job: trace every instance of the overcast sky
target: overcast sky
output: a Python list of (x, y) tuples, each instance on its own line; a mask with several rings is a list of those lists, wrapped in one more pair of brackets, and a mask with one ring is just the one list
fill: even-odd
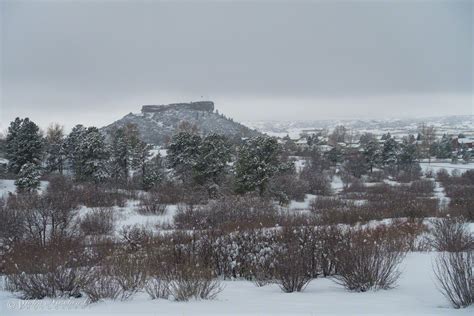
[(467, 1), (273, 1), (218, 2), (214, 1), (7, 1), (1, 0), (1, 93), (0, 120), (3, 128), (16, 116), (28, 116), (44, 127), (50, 122), (59, 122), (69, 127), (77, 123), (103, 126), (130, 112), (138, 112), (141, 104), (158, 104), (206, 99), (213, 100), (220, 111), (239, 120), (293, 120), (362, 117), (433, 116), (449, 114), (474, 114), (473, 95), (473, 1)]

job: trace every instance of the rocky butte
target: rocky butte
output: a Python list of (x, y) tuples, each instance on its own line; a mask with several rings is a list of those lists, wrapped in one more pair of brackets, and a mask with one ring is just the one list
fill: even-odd
[(215, 133), (228, 136), (230, 138), (239, 138), (256, 136), (260, 133), (251, 129), (215, 111), (215, 107), (213, 101), (199, 101), (187, 103), (176, 103), (165, 105), (143, 105), (140, 113), (130, 113), (122, 118), (111, 124), (102, 128), (103, 132), (108, 133), (111, 129), (129, 124), (135, 124), (139, 130), (143, 140), (154, 145), (164, 146), (177, 131), (179, 124), (185, 121), (195, 125), (198, 129), (199, 133), (204, 136), (211, 133)]

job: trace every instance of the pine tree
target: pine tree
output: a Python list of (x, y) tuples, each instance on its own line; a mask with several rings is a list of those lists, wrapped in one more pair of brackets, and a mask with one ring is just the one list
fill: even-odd
[(92, 180), (96, 182), (100, 182), (107, 178), (108, 174), (107, 169), (107, 161), (109, 157), (109, 152), (108, 152), (104, 137), (96, 127), (89, 127), (79, 147), (79, 153), (81, 160), (82, 168), (81, 166), (82, 173), (79, 178), (82, 180)]
[(163, 181), (165, 177), (165, 169), (163, 160), (159, 153), (144, 164), (142, 171), (142, 177), (143, 189), (148, 190), (155, 187)]
[(397, 164), (399, 147), (397, 142), (396, 142), (394, 138), (392, 138), (389, 133), (388, 135), (385, 139), (382, 150), (381, 157), (382, 162), (385, 167), (392, 167), (396, 165)]
[(61, 175), (63, 172), (64, 162), (65, 158), (64, 151), (64, 134), (63, 127), (57, 124), (54, 124), (49, 127), (47, 131), (45, 140), (46, 162), (46, 172), (53, 172), (58, 171)]
[(367, 166), (369, 168), (370, 172), (373, 172), (373, 168), (379, 165), (381, 158), (381, 154), (380, 147), (376, 139), (374, 138), (369, 140), (368, 140), (364, 147), (363, 148), (363, 154), (366, 160)]
[(75, 175), (76, 179), (81, 178), (83, 173), (82, 169), (83, 167), (82, 158), (80, 150), (81, 145), (84, 140), (87, 130), (84, 126), (79, 124), (75, 126), (67, 137), (64, 142), (63, 149), (65, 153), (68, 163), (68, 167), (72, 172)]
[(263, 195), (271, 178), (280, 172), (290, 169), (290, 165), (281, 161), (279, 155), (281, 150), (277, 141), (275, 138), (266, 136), (258, 136), (245, 141), (239, 151), (239, 156), (236, 163), (236, 185), (238, 193), (243, 193), (253, 191), (258, 189), (260, 195)]
[(17, 178), (15, 181), (15, 185), (19, 193), (31, 192), (38, 189), (40, 185), (41, 170), (39, 166), (33, 163), (28, 162), (23, 165), (22, 166)]
[(399, 157), (399, 165), (400, 169), (407, 170), (411, 169), (413, 165), (417, 162), (417, 149), (416, 144), (414, 140), (414, 136), (410, 135), (408, 138), (404, 138), (402, 143), (401, 150)]
[(471, 153), (466, 145), (463, 145), (461, 149), (462, 157), (462, 158), (465, 163), (469, 163), (471, 159)]
[(127, 141), (124, 128), (115, 128), (110, 134), (111, 141), (110, 148), (111, 161), (110, 162), (110, 170), (112, 178), (118, 180), (125, 181), (128, 179), (129, 169), (130, 168), (129, 163), (131, 154), (130, 151), (131, 149)]
[(104, 137), (96, 127), (92, 127), (86, 128), (81, 125), (76, 125), (66, 139), (64, 146), (70, 165), (72, 171), (76, 180), (83, 181), (94, 181), (98, 182), (103, 180), (108, 176), (107, 163), (109, 156), (108, 148), (107, 148)]
[(453, 149), (452, 146), (452, 141), (450, 137), (448, 135), (444, 134), (441, 139), (438, 146), (437, 157), (437, 158), (442, 159), (446, 159), (451, 158)]
[(126, 126), (114, 129), (110, 134), (111, 143), (110, 146), (110, 152), (111, 156), (110, 165), (111, 173), (113, 178), (124, 181), (128, 179), (130, 172), (139, 171), (143, 174), (143, 167), (149, 157), (151, 146), (140, 140), (139, 132), (136, 125), (130, 124)]
[(202, 140), (200, 136), (186, 131), (181, 131), (173, 136), (167, 152), (168, 153), (167, 157), (168, 167), (174, 169), (175, 174), (183, 181), (190, 181), (192, 178), (193, 170), (197, 163), (199, 156), (199, 150)]
[(193, 175), (196, 182), (200, 184), (210, 183), (214, 184), (219, 184), (228, 166), (227, 165), (231, 158), (230, 151), (230, 144), (226, 137), (216, 134), (212, 134), (205, 137), (202, 141), (199, 147), (199, 154), (195, 165), (193, 169)]
[(17, 118), (12, 122), (10, 124), (6, 140), (6, 157), (9, 161), (8, 170), (14, 174), (18, 174), (23, 165), (29, 163), (40, 164), (42, 155), (43, 144), (43, 140), (38, 126), (27, 118), (23, 119)]

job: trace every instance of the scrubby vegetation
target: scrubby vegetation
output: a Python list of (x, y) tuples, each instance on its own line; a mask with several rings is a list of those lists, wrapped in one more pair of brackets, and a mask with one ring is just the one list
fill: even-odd
[[(470, 171), (460, 174), (441, 171), (423, 176), (420, 171), (417, 142), (414, 137), (407, 137), (398, 143), (388, 134), (381, 145), (373, 135), (361, 135), (361, 149), (341, 148), (335, 140), (331, 149), (323, 153), (316, 147), (296, 150), (287, 140), (282, 144), (275, 138), (260, 136), (246, 140), (231, 140), (219, 135), (201, 135), (189, 126), (184, 126), (170, 141), (166, 158), (152, 152), (150, 146), (142, 142), (135, 127), (129, 126), (115, 130), (106, 138), (97, 128), (78, 126), (65, 138), (57, 128), (49, 131), (45, 151), (36, 143), (43, 138), (29, 120), (12, 122), (7, 140), (10, 157), (18, 153), (18, 143), (34, 134), (32, 152), (21, 159), (13, 158), (8, 169), (11, 176), (19, 178), (17, 192), (0, 200), (0, 273), (5, 276), (7, 289), (25, 299), (40, 299), (48, 297), (87, 297), (92, 303), (106, 299), (126, 300), (143, 291), (153, 299), (184, 301), (195, 299), (214, 299), (223, 289), (222, 280), (244, 279), (259, 286), (275, 284), (285, 293), (304, 291), (305, 287), (319, 278), (329, 278), (351, 291), (385, 290), (396, 286), (401, 271), (399, 267), (407, 252), (433, 250), (441, 252), (434, 266), (440, 289), (456, 308), (472, 304), (472, 260), (473, 238), (465, 223), (473, 220), (474, 173)], [(121, 222), (127, 211), (146, 219), (167, 217), (168, 223), (150, 227)], [(442, 207), (434, 193), (440, 186), (451, 201)], [(43, 171), (42, 180), (49, 182), (47, 188), (39, 192), (38, 169)], [(297, 171), (294, 162), (296, 154), (303, 154), (304, 167)], [(307, 205), (297, 212), (291, 205), (298, 202)], [(22, 134), (23, 125), (28, 126), (28, 133)], [(330, 135), (329, 139), (337, 140), (340, 135)]]

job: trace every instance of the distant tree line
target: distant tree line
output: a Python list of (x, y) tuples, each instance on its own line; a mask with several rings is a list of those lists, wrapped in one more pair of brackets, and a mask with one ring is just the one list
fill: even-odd
[(167, 147), (167, 156), (163, 157), (150, 145), (142, 141), (137, 126), (131, 125), (115, 128), (106, 135), (97, 128), (76, 125), (67, 136), (63, 128), (56, 124), (49, 126), (44, 135), (36, 124), (27, 118), (16, 118), (9, 126), (5, 142), (6, 157), (9, 161), (7, 169), (15, 178), (18, 191), (31, 191), (39, 188), (41, 175), (58, 174), (69, 176), (78, 182), (92, 182), (96, 183), (111, 182), (118, 184), (138, 184), (141, 189), (150, 190), (166, 180), (177, 181), (187, 185), (196, 185), (207, 188), (209, 195), (216, 194), (221, 183), (232, 181), (235, 192), (242, 193), (257, 191), (261, 196), (271, 190), (270, 181), (281, 174), (295, 174), (293, 164), (288, 162), (282, 154), (283, 150), (276, 138), (261, 136), (241, 141), (237, 144), (223, 135), (213, 134), (200, 136), (196, 128), (188, 123), (181, 124), (176, 134), (171, 138)]

